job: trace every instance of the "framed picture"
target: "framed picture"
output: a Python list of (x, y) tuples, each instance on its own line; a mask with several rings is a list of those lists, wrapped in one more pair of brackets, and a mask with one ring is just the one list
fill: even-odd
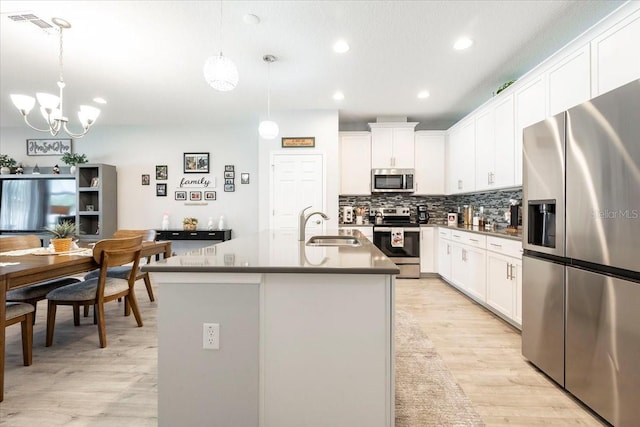
[(241, 184), (249, 184), (250, 182), (250, 174), (248, 173), (241, 173)]
[(90, 184), (91, 187), (98, 187), (100, 183), (99, 178), (97, 177), (93, 177)]
[(225, 185), (230, 184), (234, 184), (234, 179), (225, 179)]
[(283, 137), (281, 141), (281, 146), (285, 148), (298, 148), (315, 147), (315, 137), (298, 137), (294, 138), (290, 137)]
[(225, 183), (224, 187), (224, 191), (227, 192), (234, 192), (235, 190), (235, 185), (232, 183)]
[(202, 192), (200, 191), (190, 191), (189, 193), (189, 197), (191, 201), (198, 201), (202, 200)]
[(67, 153), (71, 153), (71, 139), (26, 139), (27, 149), (27, 155), (32, 156), (42, 156), (46, 155), (51, 156), (59, 156)]
[(148, 174), (142, 174), (141, 177), (141, 184), (144, 185), (150, 185), (150, 175)]
[(180, 201), (186, 201), (187, 199), (187, 192), (185, 191), (175, 191), (175, 200)]
[(184, 173), (209, 173), (209, 153), (184, 153), (184, 158), (183, 163), (184, 169)]
[(156, 180), (167, 180), (168, 178), (168, 169), (167, 165), (156, 165)]
[(162, 197), (166, 197), (167, 195), (167, 184), (163, 183), (160, 183), (156, 184), (156, 196)]
[(234, 170), (234, 165), (225, 165), (225, 172), (233, 172)]
[(234, 179), (235, 177), (235, 172), (233, 171), (225, 171), (224, 174), (224, 178), (227, 179)]
[(204, 200), (216, 200), (216, 192), (214, 191), (205, 191), (204, 194)]

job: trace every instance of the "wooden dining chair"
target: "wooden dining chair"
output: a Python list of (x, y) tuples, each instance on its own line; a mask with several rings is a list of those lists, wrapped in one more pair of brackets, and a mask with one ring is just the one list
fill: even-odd
[(24, 303), (18, 303), (8, 302), (6, 305), (5, 326), (9, 326), (17, 323), (21, 323), (22, 335), (22, 346), (23, 362), (24, 366), (30, 366), (32, 362), (33, 332), (33, 319), (35, 310), (32, 304)]
[[(124, 238), (129, 237), (142, 236), (144, 241), (155, 241), (156, 231), (154, 230), (126, 230), (118, 230), (114, 233), (113, 238)], [(108, 276), (117, 278), (128, 279), (131, 270), (131, 266), (110, 267), (107, 273)], [(155, 299), (149, 274), (138, 269), (136, 277), (136, 281), (143, 278), (147, 292), (147, 293), (151, 302), (155, 301)], [(88, 273), (84, 276), (84, 280), (92, 279), (98, 276), (101, 270), (95, 270)], [(147, 264), (151, 262), (151, 255), (146, 260)], [(88, 310), (85, 309), (85, 318), (88, 314)]]
[[(78, 326), (80, 321), (79, 306), (94, 305), (94, 317), (98, 325), (100, 347), (104, 348), (107, 344), (104, 307), (104, 303), (124, 297), (125, 301), (125, 307), (130, 307), (134, 314), (138, 326), (142, 328), (143, 324), (135, 296), (134, 288), (141, 250), (142, 236), (102, 240), (96, 243), (93, 250), (93, 257), (100, 267), (100, 272), (98, 277), (72, 284), (53, 290), (47, 294), (48, 304), (46, 340), (46, 347), (52, 346), (57, 305), (69, 305), (73, 307), (74, 324)], [(133, 262), (128, 279), (124, 279), (108, 276), (107, 272), (110, 267), (119, 266)]]
[[(28, 286), (10, 290), (6, 294), (6, 302), (18, 302), (31, 304), (34, 308), (33, 317), (32, 321), (35, 323), (37, 305), (38, 301), (45, 299), (48, 292), (63, 286), (74, 283), (80, 282), (80, 279), (72, 277), (66, 277), (37, 283)], [(41, 243), (40, 238), (35, 235), (20, 235), (16, 236), (4, 237), (0, 239), (0, 252), (37, 248), (41, 247)]]

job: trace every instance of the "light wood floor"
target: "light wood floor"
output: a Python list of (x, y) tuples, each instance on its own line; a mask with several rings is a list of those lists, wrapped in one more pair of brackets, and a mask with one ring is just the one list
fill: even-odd
[[(133, 317), (123, 317), (120, 303), (107, 304), (107, 348), (99, 349), (97, 331), (90, 319), (83, 319), (80, 327), (73, 327), (71, 311), (68, 307), (59, 307), (54, 346), (44, 348), (46, 302), (40, 302), (34, 333), (34, 357), (32, 367), (21, 366), (20, 326), (7, 328), (7, 348), (5, 366), (5, 400), (0, 405), (0, 427), (39, 426), (157, 426), (157, 371), (156, 303), (150, 303), (143, 288), (139, 286), (138, 297), (145, 326), (137, 328)], [(520, 335), (512, 328), (437, 279), (398, 280), (396, 299), (398, 306), (407, 307), (416, 318), (487, 425), (568, 425), (597, 426), (601, 424), (549, 380), (524, 361), (520, 354)], [(161, 290), (154, 289), (161, 302)]]

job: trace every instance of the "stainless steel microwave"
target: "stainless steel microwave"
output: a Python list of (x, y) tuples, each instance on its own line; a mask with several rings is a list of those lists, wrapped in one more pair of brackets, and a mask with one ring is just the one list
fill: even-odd
[(404, 192), (411, 193), (415, 191), (414, 176), (415, 169), (372, 169), (371, 186), (371, 193), (388, 192)]

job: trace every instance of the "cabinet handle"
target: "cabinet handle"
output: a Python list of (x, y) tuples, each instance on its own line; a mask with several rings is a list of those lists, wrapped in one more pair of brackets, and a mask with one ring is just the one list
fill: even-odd
[(450, 253), (450, 247), (448, 243), (447, 245), (447, 255), (451, 254)]
[(510, 280), (510, 265), (508, 262), (506, 265), (506, 276), (507, 280)]
[(460, 191), (463, 187), (462, 186), (462, 180), (458, 180), (458, 188)]
[(513, 274), (513, 270), (515, 266), (516, 265), (510, 264), (510, 275), (512, 280), (515, 279), (514, 272)]
[(465, 261), (466, 261), (466, 250), (463, 249), (462, 252), (462, 260)]
[(488, 184), (491, 184), (491, 172), (488, 172), (487, 181)]
[(468, 239), (473, 242), (477, 242), (476, 243), (480, 241), (477, 239), (470, 239), (472, 238)]
[(503, 246), (498, 244), (493, 243), (489, 243), (490, 245), (496, 247), (500, 248)]

